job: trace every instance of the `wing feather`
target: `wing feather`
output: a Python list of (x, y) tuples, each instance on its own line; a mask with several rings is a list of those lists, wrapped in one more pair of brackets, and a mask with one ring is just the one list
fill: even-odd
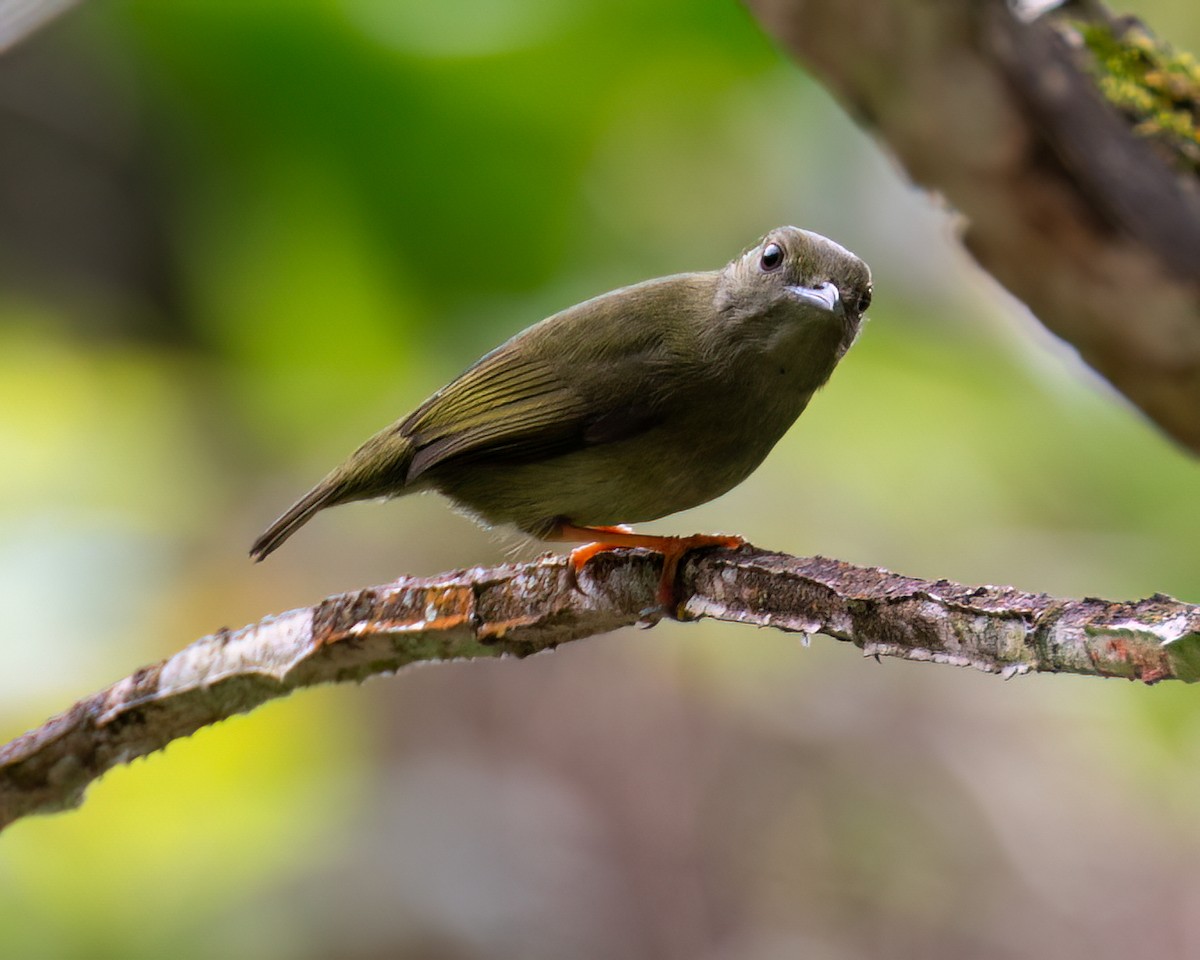
[(589, 411), (582, 397), (549, 363), (503, 348), (493, 352), (429, 399), (408, 418), (402, 429), (418, 448), (407, 473), (410, 483), (431, 469), (449, 460), (482, 459), (490, 456), (513, 460), (564, 453), (583, 445)]
[[(663, 368), (679, 361), (670, 335), (695, 325), (678, 311), (678, 283), (685, 282), (710, 295), (715, 276), (697, 274), (649, 282), (588, 301), (545, 320), (493, 351), (424, 403), (399, 428), (414, 444), (415, 452), (406, 476), (409, 483), (447, 461), (498, 459), (516, 461), (560, 455), (589, 446), (620, 442), (649, 430), (663, 419), (662, 397), (656, 388)], [(582, 328), (590, 345), (588, 358), (568, 357), (573, 339), (567, 333)], [(596, 380), (597, 368), (620, 371), (615, 383), (601, 387)], [(627, 309), (613, 310), (612, 299), (618, 296), (628, 302)], [(643, 322), (646, 316), (658, 319), (656, 323)]]

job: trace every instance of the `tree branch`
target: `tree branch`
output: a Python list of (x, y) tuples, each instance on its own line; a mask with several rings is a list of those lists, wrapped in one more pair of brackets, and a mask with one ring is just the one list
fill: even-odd
[(5, 52), (34, 33), (77, 4), (81, 0), (8, 0), (4, 2), (0, 1), (0, 53)]
[[(782, 46), (811, 69), (853, 115), (885, 141), (917, 183), (941, 191), (967, 219), (963, 241), (981, 265), (1177, 441), (1200, 453), (1200, 184), (1195, 169), (1173, 166), (1155, 144), (1104, 99), (1062, 21), (1050, 17), (1022, 24), (1001, 0), (841, 0), (837, 4), (794, 0), (744, 0), (762, 25)], [(1071, 14), (1112, 22), (1098, 2), (1070, 5)], [(1200, 106), (1192, 100), (1180, 108), (1200, 117)]]
[[(330, 597), (318, 604), (201, 638), (171, 658), (140, 670), (0, 748), (0, 828), (28, 814), (53, 812), (78, 805), (88, 784), (113, 766), (156, 751), (172, 740), (301, 688), (327, 682), (359, 681), (418, 662), (529, 654), (641, 621), (655, 594), (662, 558), (642, 551), (618, 550), (595, 557), (575, 584), (565, 558), (549, 556), (529, 564), (462, 571), (425, 579), (403, 578), (387, 585)], [(1135, 603), (1057, 599), (1007, 588), (921, 580), (823, 558), (798, 558), (748, 547), (695, 555), (679, 571), (685, 618), (712, 618), (809, 634), (820, 632), (860, 647), (865, 654), (968, 666), (1007, 677), (1036, 670), (1133, 679), (1151, 683), (1170, 678), (1194, 681), (1200, 677), (1200, 608), (1160, 595)]]

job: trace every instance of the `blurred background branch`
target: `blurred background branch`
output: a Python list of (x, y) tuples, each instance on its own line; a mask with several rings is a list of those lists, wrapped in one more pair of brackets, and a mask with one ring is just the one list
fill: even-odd
[[(1023, 21), (1007, 0), (954, 4), (900, 0), (854, 0), (820, 5), (804, 0), (745, 0), (764, 28), (828, 86), (854, 117), (886, 142), (918, 184), (941, 193), (964, 216), (963, 241), (979, 263), (1174, 439), (1200, 454), (1200, 257), (1200, 184), (1196, 154), (1200, 147), (1200, 70), (1176, 70), (1170, 108), (1186, 123), (1184, 163), (1147, 135), (1147, 118), (1119, 114), (1105, 97), (1099, 46), (1117, 44), (1152, 62), (1167, 55), (1134, 21), (1114, 18), (1099, 2), (1070, 2), (1044, 16)], [(29, 36), (79, 0), (0, 0), (0, 52)]]
[[(638, 623), (653, 604), (662, 558), (620, 549), (593, 558), (575, 585), (567, 559), (551, 556), (532, 564), (471, 571), (427, 579), (407, 578), (387, 585), (328, 598), (316, 606), (271, 617), (253, 625), (204, 637), (169, 659), (140, 670), (0, 748), (0, 828), (27, 814), (59, 811), (80, 804), (86, 786), (111, 767), (157, 751), (173, 740), (304, 687), (392, 673), (409, 664), (503, 655), (523, 657), (574, 640)], [(1200, 608), (1161, 595), (1135, 603), (1063, 600), (1002, 588), (924, 581), (822, 558), (797, 558), (748, 547), (693, 556), (683, 567), (682, 607), (689, 619), (704, 617), (809, 634), (820, 633), (860, 646), (865, 654), (972, 667), (1008, 677), (1029, 672), (1061, 672), (1155, 682), (1167, 679), (1200, 680)]]
[[(1053, 332), (1078, 348), (1082, 357), (1180, 443), (1200, 454), (1200, 191), (1195, 154), (1200, 147), (1200, 69), (1187, 56), (1164, 68), (1154, 61), (1168, 59), (1139, 28), (1109, 16), (1100, 3), (1073, 4), (1030, 22), (1021, 22), (1005, 0), (953, 3), (904, 0), (857, 0), (828, 4), (791, 0), (746, 0), (766, 30), (827, 85), (857, 120), (887, 144), (917, 183), (940, 192), (964, 218), (963, 241), (976, 259)], [(1087, 42), (1127, 47), (1127, 59), (1144, 58), (1170, 87), (1169, 114), (1185, 126), (1178, 137), (1190, 151), (1181, 158), (1146, 133), (1146, 119), (1123, 116), (1105, 98), (1096, 74), (1108, 69)]]
[(67, 10), (77, 4), (81, 0), (0, 0), (0, 52), (6, 51)]
[[(514, 562), (511, 546), (428, 497), (344, 507), (317, 520), (270, 564), (250, 565), (245, 548), (281, 503), (504, 337), (573, 302), (651, 276), (716, 267), (772, 226), (788, 221), (837, 239), (872, 265), (877, 293), (864, 334), (761, 470), (721, 500), (647, 527), (647, 533), (735, 532), (772, 549), (1057, 597), (1145, 597), (1160, 591), (1197, 603), (1198, 464), (963, 252), (960, 215), (915, 187), (903, 168), (733, 0), (290, 0), (107, 0), (81, 3), (0, 58), (0, 742), (145, 664), (180, 660), (173, 641), (405, 576)], [(981, 671), (935, 669), (895, 656), (864, 665), (861, 648), (710, 620), (623, 630), (543, 656), (478, 658), (468, 668), (406, 669), (401, 683), (324, 684), (212, 725), (105, 775), (71, 816), (27, 817), (4, 831), (0, 852), (0, 943), (21, 960), (298, 960), (528, 960), (543, 957), (716, 960), (809, 956), (1107, 960), (1198, 956), (1196, 865), (1200, 859), (1200, 705), (1195, 684), (1095, 683), (1057, 675), (1004, 683)], [(1129, 0), (1124, 4), (1181, 47), (1200, 49), (1196, 0)], [(847, 69), (878, 70), (902, 53), (876, 48), (871, 17), (836, 38)], [(962, 109), (955, 59), (919, 105), (932, 121)], [(949, 150), (986, 143), (987, 99)], [(136, 708), (105, 729), (136, 737)], [(1138, 634), (1158, 656), (1187, 648)], [(921, 605), (905, 600), (895, 614), (921, 625)], [(812, 4), (814, 28), (839, 4)]]

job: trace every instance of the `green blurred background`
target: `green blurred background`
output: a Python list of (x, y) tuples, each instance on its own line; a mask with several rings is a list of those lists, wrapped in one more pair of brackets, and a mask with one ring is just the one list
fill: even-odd
[[(1126, 599), (1161, 591), (1197, 601), (1198, 469), (958, 252), (953, 217), (915, 189), (809, 78), (780, 56), (733, 0), (444, 0), (438, 4), (384, 0), (95, 0), (0, 59), (0, 737), (7, 738), (197, 636), (365, 584), (506, 559), (513, 542), (470, 525), (434, 496), (325, 513), (262, 567), (245, 558), (251, 538), (335, 461), (493, 345), (544, 314), (615, 286), (675, 271), (717, 267), (775, 224), (796, 223), (833, 236), (873, 265), (877, 297), (864, 335), (801, 421), (753, 479), (719, 501), (647, 529), (737, 532), (767, 548), (828, 555), (917, 575)], [(852, 647), (720, 624), (664, 625), (585, 641), (530, 660), (454, 664), (279, 701), (107, 775), (76, 813), (22, 821), (0, 836), (0, 955), (9, 958), (550, 958), (1187, 957), (1200, 954), (1200, 706), (1194, 689), (1048, 676), (1010, 681), (940, 666), (864, 661)], [(1200, 10), (1189, 0), (1135, 6), (1179, 47), (1200, 49)]]

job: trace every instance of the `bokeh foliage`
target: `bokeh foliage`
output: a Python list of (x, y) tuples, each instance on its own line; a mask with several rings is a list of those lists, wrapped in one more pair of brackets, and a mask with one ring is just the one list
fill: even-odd
[[(791, 221), (834, 236), (873, 264), (877, 295), (870, 325), (828, 387), (755, 478), (718, 502), (656, 525), (664, 531), (731, 530), (778, 550), (823, 553), (919, 575), (1118, 597), (1162, 591), (1197, 601), (1198, 471), (956, 251), (953, 218), (912, 188), (813, 82), (775, 53), (740, 6), (725, 0), (390, 2), (386, 0), (121, 0), (84, 6), (0, 62), (0, 278), (0, 599), (0, 718), (7, 736), (200, 634), (369, 582), (503, 559), (506, 547), (427, 497), (324, 515), (261, 568), (244, 560), (252, 535), (340, 456), (501, 339), (555, 309), (628, 281), (722, 263), (774, 224)], [(106, 777), (76, 814), (20, 823), (0, 838), (0, 950), (19, 958), (711, 956), (1185, 956), (1199, 839), (1195, 691), (1044, 677), (1010, 683), (929, 665), (860, 663), (852, 650), (724, 626), (663, 624), (524, 662), (450, 666), (276, 703)], [(1181, 47), (1200, 31), (1192, 4), (1145, 5), (1146, 15)]]

